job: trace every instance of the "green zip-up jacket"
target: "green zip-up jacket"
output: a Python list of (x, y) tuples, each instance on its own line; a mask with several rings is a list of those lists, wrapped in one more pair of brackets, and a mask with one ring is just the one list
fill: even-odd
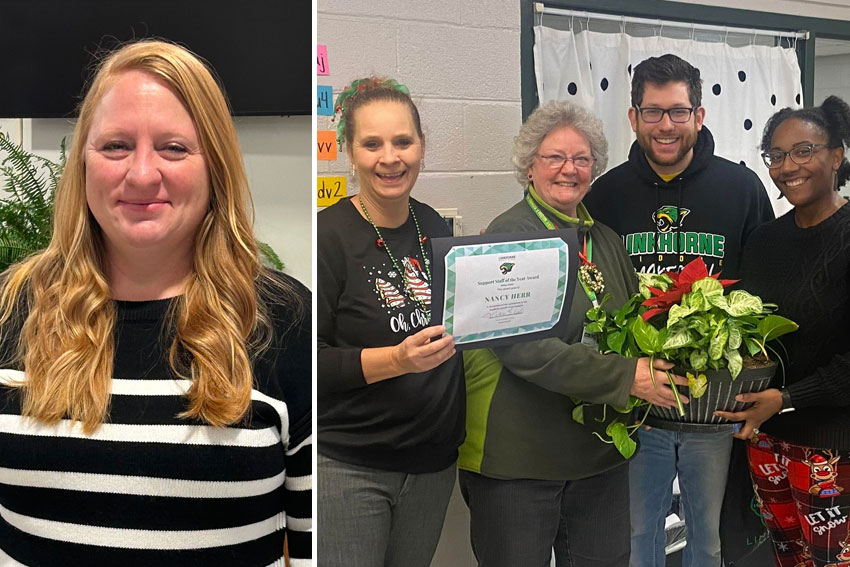
[[(608, 419), (602, 421), (602, 406), (586, 406), (584, 413), (585, 426), (572, 419), (573, 404), (571, 398), (623, 407), (627, 403), (638, 359), (627, 359), (617, 355), (601, 355), (596, 350), (581, 343), (586, 311), (592, 306), (581, 285), (576, 284), (565, 336), (515, 344), (505, 347), (464, 352), (467, 392), (467, 437), (460, 449), (458, 464), (460, 468), (498, 479), (573, 480), (592, 476), (627, 463), (612, 445), (603, 443), (592, 431), (603, 432), (615, 412), (609, 408)], [(542, 212), (560, 228), (579, 227), (580, 235), (588, 229), (592, 240), (592, 260), (602, 272), (606, 293), (613, 295), (605, 307), (611, 310), (618, 308), (638, 289), (636, 275), (619, 237), (608, 227), (593, 221), (581, 204), (578, 210), (579, 220), (567, 217), (542, 202), (529, 188)], [(523, 200), (491, 221), (487, 233), (543, 231), (546, 227)]]

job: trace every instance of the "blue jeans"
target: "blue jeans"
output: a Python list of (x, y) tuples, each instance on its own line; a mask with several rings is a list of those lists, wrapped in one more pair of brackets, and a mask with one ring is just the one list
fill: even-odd
[(666, 559), (664, 522), (671, 505), (673, 480), (678, 473), (688, 543), (683, 552), (683, 567), (721, 567), (721, 548), (719, 532), (720, 517), (732, 447), (732, 431), (685, 433), (653, 428), (639, 431), (640, 449), (630, 464), (631, 550), (630, 567), (664, 567)]
[(319, 454), (317, 458), (317, 564), (326, 567), (428, 567), (439, 541), (447, 507), (455, 483), (456, 469), (455, 464), (437, 473), (413, 474), (375, 469), (340, 462)]

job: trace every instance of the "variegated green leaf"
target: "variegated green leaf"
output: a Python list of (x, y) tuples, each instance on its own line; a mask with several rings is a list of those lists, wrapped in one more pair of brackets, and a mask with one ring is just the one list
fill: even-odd
[(701, 336), (706, 336), (712, 331), (706, 317), (703, 315), (689, 318), (687, 322), (689, 329), (693, 330)]
[(728, 346), (729, 349), (737, 350), (741, 346), (742, 340), (742, 334), (740, 329), (736, 323), (731, 320), (727, 320), (727, 327), (729, 331)]
[(692, 343), (692, 339), (686, 325), (682, 324), (673, 327), (668, 327), (668, 335), (662, 347), (662, 350), (670, 350), (688, 346)]
[(707, 301), (713, 306), (728, 312), (729, 306), (728, 301), (726, 296), (722, 295), (713, 295), (707, 297)]
[(700, 373), (695, 375), (689, 371), (686, 375), (688, 380), (689, 396), (692, 398), (699, 398), (703, 396), (707, 388), (707, 379), (705, 374)]
[(692, 288), (693, 291), (701, 291), (705, 297), (722, 295), (723, 291), (723, 286), (719, 281), (711, 277), (709, 277), (697, 281), (693, 283)]
[(723, 324), (717, 327), (710, 341), (708, 353), (711, 360), (719, 360), (722, 356), (729, 337), (729, 332), (725, 324)]
[(760, 298), (749, 293), (743, 290), (733, 290), (728, 297), (728, 306), (727, 313), (733, 316), (743, 316), (761, 313), (763, 309), (763, 304)]
[(603, 322), (599, 321), (595, 321), (597, 322), (589, 323), (585, 328), (586, 332), (593, 334), (600, 333), (603, 328)]
[(699, 349), (691, 352), (689, 359), (690, 361), (690, 367), (698, 371), (705, 370), (707, 366), (708, 358), (708, 353), (704, 350)]
[(697, 308), (690, 306), (672, 305), (668, 313), (667, 327), (669, 328), (683, 318), (695, 312)]
[(736, 349), (727, 348), (724, 353), (728, 363), (728, 369), (733, 380), (738, 376), (742, 368), (742, 358), (740, 352)]
[(706, 299), (704, 295), (701, 291), (697, 290), (687, 294), (683, 298), (683, 303), (684, 303), (693, 308), (694, 311), (707, 311), (712, 306)]
[(646, 299), (652, 297), (652, 295), (648, 288), (651, 287), (664, 291), (668, 291), (673, 282), (666, 274), (651, 274), (643, 272), (637, 272), (640, 294)]

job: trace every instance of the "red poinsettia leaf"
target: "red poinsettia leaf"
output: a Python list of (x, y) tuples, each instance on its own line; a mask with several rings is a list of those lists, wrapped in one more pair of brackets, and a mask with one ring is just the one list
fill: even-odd
[(690, 284), (696, 281), (703, 279), (709, 276), (707, 268), (701, 257), (699, 257), (688, 263), (682, 270), (679, 276), (679, 285)]
[(647, 286), (647, 287), (654, 297), (655, 296), (660, 296), (667, 292), (665, 292), (658, 288), (650, 287), (652, 286)]
[(679, 273), (674, 271), (667, 271), (663, 273), (668, 276), (672, 281), (674, 286), (677, 286), (679, 282)]
[(646, 311), (642, 316), (643, 322), (648, 322), (650, 318), (656, 315), (667, 311), (668, 309), (655, 308)]
[(658, 296), (647, 299), (641, 303), (645, 306), (661, 306), (665, 305), (669, 306), (680, 302), (682, 297), (686, 292), (680, 288), (675, 288), (669, 290)]
[(659, 306), (668, 305), (668, 306), (672, 304), (670, 300), (666, 297), (655, 297), (644, 300), (641, 305), (650, 307), (651, 306)]

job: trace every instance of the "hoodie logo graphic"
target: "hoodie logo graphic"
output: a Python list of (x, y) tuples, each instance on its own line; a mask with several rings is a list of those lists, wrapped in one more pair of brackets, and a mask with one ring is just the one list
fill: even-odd
[(669, 233), (673, 227), (677, 225), (681, 226), (681, 222), (691, 211), (685, 208), (677, 208), (669, 205), (665, 205), (656, 210), (652, 215), (652, 219), (657, 228), (657, 231), (661, 233)]

